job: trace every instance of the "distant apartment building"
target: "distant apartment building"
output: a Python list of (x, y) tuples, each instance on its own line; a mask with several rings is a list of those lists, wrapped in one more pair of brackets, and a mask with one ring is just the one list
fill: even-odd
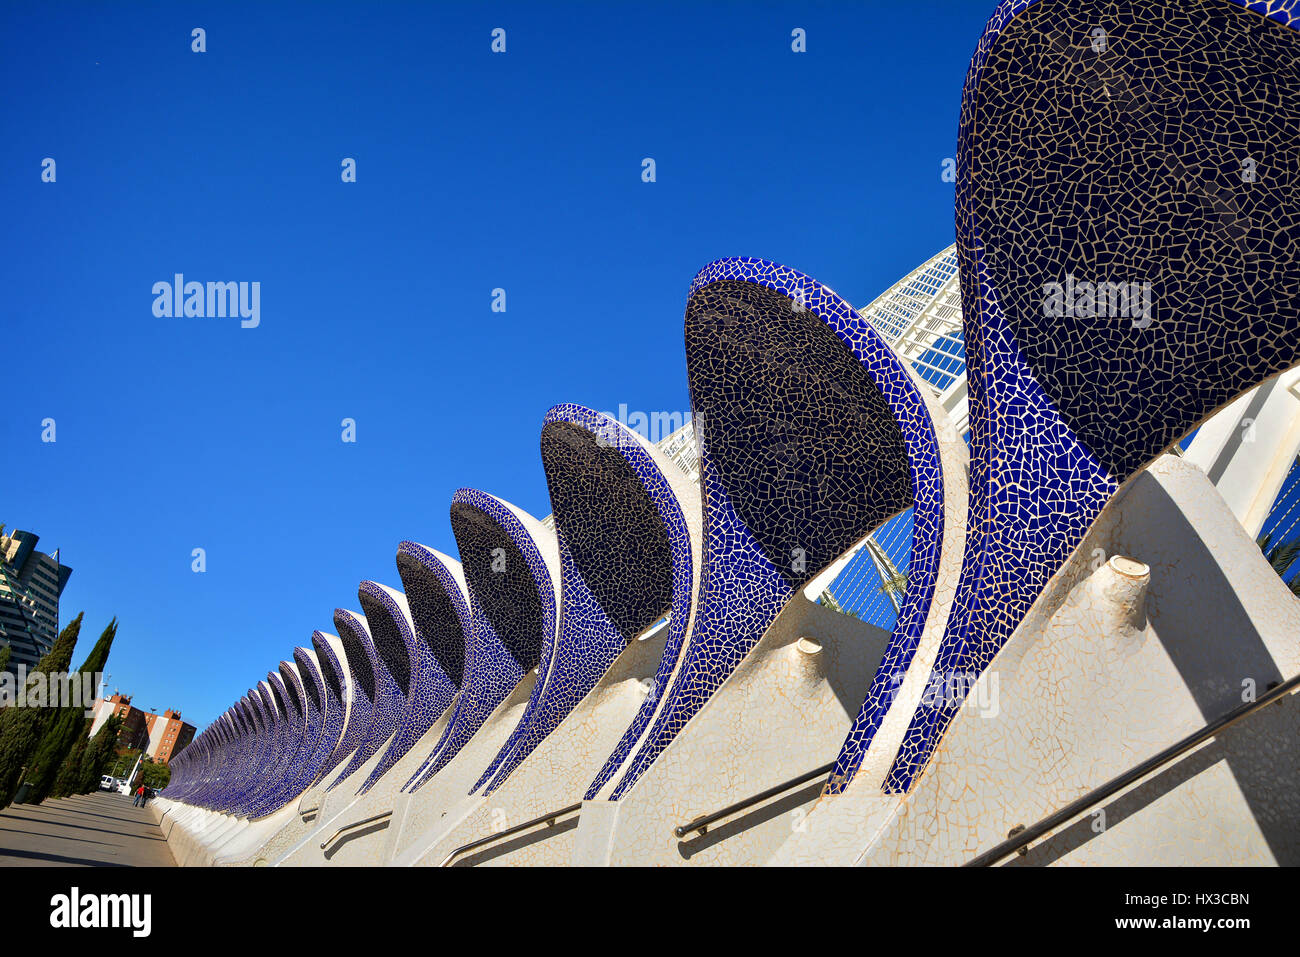
[(118, 736), (118, 747), (144, 750), (155, 762), (166, 763), (185, 748), (192, 740), (196, 732), (195, 726), (184, 722), (179, 711), (167, 709), (162, 715), (132, 707), (131, 697), (115, 693), (107, 698), (96, 700), (94, 707), (94, 715), (89, 733), (93, 736), (110, 716), (115, 714), (122, 718), (123, 724)]
[(0, 533), (0, 646), (7, 645), (12, 649), (8, 669), (16, 673), (20, 664), (32, 669), (51, 648), (59, 630), (59, 599), (73, 569), (60, 562), (58, 549), (50, 555), (35, 549), (40, 536), (32, 532), (16, 530), (11, 534)]
[(196, 727), (183, 721), (179, 712), (168, 708), (161, 716), (150, 714), (146, 715), (146, 722), (150, 727), (150, 741), (148, 752), (156, 762), (165, 763), (185, 748), (193, 739), (196, 733)]
[(93, 736), (110, 716), (117, 715), (123, 720), (118, 735), (118, 747), (123, 748), (131, 748), (142, 749), (146, 747), (150, 736), (144, 718), (144, 712), (131, 706), (131, 697), (116, 693), (105, 699), (96, 699), (93, 709), (94, 713), (89, 734)]

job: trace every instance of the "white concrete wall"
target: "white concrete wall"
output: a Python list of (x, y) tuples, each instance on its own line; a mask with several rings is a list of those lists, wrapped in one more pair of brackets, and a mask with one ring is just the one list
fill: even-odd
[(676, 839), (672, 828), (832, 761), (861, 704), (889, 637), (884, 631), (811, 602), (797, 593), (744, 661), (626, 794), (603, 814), (588, 804), (579, 822), (572, 863), (583, 866), (604, 865), (759, 864), (766, 860), (801, 822), (805, 807), (817, 798), (825, 779), (820, 779), (715, 825), (706, 835)]
[[(580, 801), (639, 708), (661, 659), (668, 628), (664, 627), (627, 646), (594, 689), (538, 748), (517, 768), (504, 785), (490, 795), (466, 807), (464, 817), (429, 828), (422, 836), (407, 841), (401, 862), (436, 866), (459, 846)], [(552, 826), (534, 829), (472, 854), (456, 863), (506, 865), (567, 865), (572, 855), (577, 818), (571, 815)]]
[[(1241, 704), (1245, 692), (1300, 673), (1300, 601), (1290, 594), (1199, 468), (1167, 455), (1124, 487), (988, 669), (997, 692), (986, 709), (965, 708), (954, 721), (910, 794), (888, 796), (871, 782), (818, 802), (804, 831), (790, 836), (773, 864), (959, 864), (1003, 841), (1014, 827), (1031, 825)], [(1292, 695), (1099, 807), (1105, 816), (1087, 815), (1013, 861), (1042, 864), (1060, 863), (1198, 865), (1300, 863), (1300, 711)]]

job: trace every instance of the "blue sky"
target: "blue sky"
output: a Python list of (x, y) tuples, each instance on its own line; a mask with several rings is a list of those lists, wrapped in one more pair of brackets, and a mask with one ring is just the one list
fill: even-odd
[[(953, 186), (940, 178), (942, 160), (954, 155), (962, 79), (992, 3), (942, 2), (920, 16), (911, 4), (225, 4), (7, 6), (0, 14), (0, 199), (6, 240), (2, 262), (5, 389), (0, 522), (35, 531), (74, 568), (62, 615), (87, 614), (78, 661), (113, 614), (121, 620), (108, 682), (146, 709), (176, 707), (201, 728), (343, 607), (354, 607), (360, 579), (399, 585), (393, 555), (404, 537), (456, 554), (446, 514), (456, 487), (477, 486), (541, 517), (550, 511), (537, 447), (543, 414), (564, 400), (605, 410), (688, 411), (681, 324), (689, 280), (708, 261), (730, 255), (766, 256), (808, 272), (859, 306), (953, 239)], [(179, 272), (192, 280), (260, 282), (260, 326), (244, 330), (237, 319), (155, 318), (151, 287)], [(506, 53), (491, 53), (491, 30), (506, 29)], [(356, 159), (357, 182), (341, 182), (342, 158)], [(807, 53), (791, 52), (793, 28), (806, 30)], [(205, 29), (207, 52), (191, 52), (193, 27)], [(641, 182), (644, 157), (656, 160), (656, 183)], [(506, 289), (506, 312), (491, 311), (492, 289)], [(343, 418), (356, 420), (356, 443), (341, 441)], [(206, 572), (191, 571), (193, 548), (206, 549)], [(56, 420), (56, 442), (41, 442), (44, 418)], [(44, 158), (55, 159), (56, 182), (41, 182)]]

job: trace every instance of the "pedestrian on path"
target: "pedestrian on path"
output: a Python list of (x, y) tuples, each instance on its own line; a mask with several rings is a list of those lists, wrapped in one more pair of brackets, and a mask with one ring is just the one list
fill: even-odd
[(141, 783), (136, 792), (135, 798), (133, 801), (133, 806), (144, 807), (146, 802), (146, 791), (145, 786)]

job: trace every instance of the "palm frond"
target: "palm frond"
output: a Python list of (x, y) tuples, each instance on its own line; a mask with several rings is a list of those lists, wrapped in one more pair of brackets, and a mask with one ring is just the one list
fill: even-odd
[(1300, 538), (1296, 538), (1275, 547), (1267, 557), (1270, 563), (1280, 576), (1285, 575), (1297, 557), (1300, 557)]
[(879, 587), (879, 592), (901, 595), (906, 591), (908, 579), (907, 572), (896, 571), (883, 581)]

